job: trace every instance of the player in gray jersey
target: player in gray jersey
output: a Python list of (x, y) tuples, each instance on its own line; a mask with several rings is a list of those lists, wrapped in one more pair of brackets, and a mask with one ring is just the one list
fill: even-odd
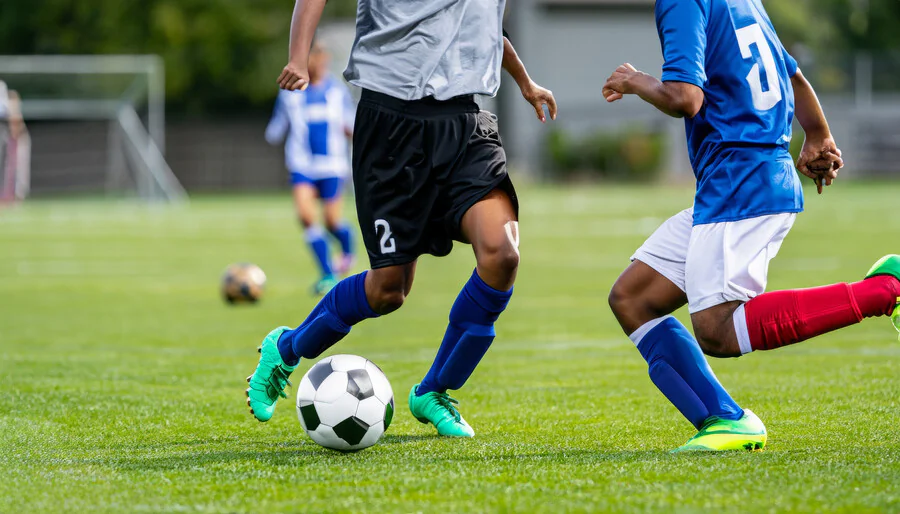
[[(505, 0), (359, 0), (357, 32), (345, 78), (363, 89), (355, 124), (352, 165), (359, 221), (372, 270), (342, 280), (328, 293), (299, 327), (274, 329), (263, 341), (259, 365), (249, 378), (248, 405), (257, 420), (268, 421), (291, 373), (302, 358), (315, 358), (345, 336), (356, 323), (398, 310), (411, 290), (419, 255), (447, 256), (455, 241), (471, 244), (478, 264), (450, 310), (450, 321), (433, 364), (420, 383), (411, 387), (409, 403), (413, 416), (423, 423), (432, 423), (442, 436), (471, 437), (475, 434), (446, 391), (460, 389), (490, 347), (495, 335), (494, 324), (511, 298), (519, 260), (518, 200), (509, 176), (494, 114), (479, 110), (473, 95), (495, 95), (499, 87), (501, 66), (509, 72), (541, 122), (546, 121), (545, 106), (554, 120), (557, 106), (551, 92), (533, 82), (502, 29)], [(277, 81), (282, 89), (305, 89), (309, 80), (307, 65), (309, 49), (326, 0), (297, 0), (291, 27), (290, 60)]]

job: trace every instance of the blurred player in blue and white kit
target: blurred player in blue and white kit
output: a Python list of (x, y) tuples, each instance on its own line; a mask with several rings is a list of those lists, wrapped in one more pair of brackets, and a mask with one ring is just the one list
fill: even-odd
[[(763, 449), (767, 440), (766, 427), (753, 413), (740, 407), (721, 386), (703, 356), (734, 357), (756, 350), (771, 350), (861, 321), (865, 317), (892, 315), (900, 330), (900, 256), (886, 256), (871, 269), (864, 280), (809, 289), (765, 293), (769, 263), (775, 256), (803, 206), (801, 185), (789, 152), (794, 114), (804, 130), (805, 140), (796, 168), (816, 182), (819, 193), (836, 178), (843, 162), (814, 91), (778, 38), (760, 0), (656, 0), (656, 21), (664, 59), (661, 81), (624, 63), (609, 78), (601, 91), (609, 103), (633, 93), (668, 115), (684, 118), (689, 152), (697, 183), (694, 205), (669, 219), (640, 247), (610, 293), (610, 305), (620, 324), (648, 363), (651, 380), (700, 432), (678, 450), (704, 450)], [(670, 314), (687, 303), (696, 338)]]
[[(321, 272), (321, 277), (314, 286), (315, 293), (324, 294), (337, 283), (337, 276), (349, 271), (353, 263), (353, 235), (342, 215), (342, 195), (344, 183), (350, 168), (348, 142), (352, 135), (355, 112), (355, 106), (347, 86), (328, 71), (330, 56), (323, 43), (316, 41), (309, 55), (310, 83), (305, 90), (291, 91), (281, 90), (277, 99), (273, 115), (266, 131), (266, 140), (273, 146), (285, 142), (285, 159), (293, 188), (293, 196), (298, 218), (305, 231), (306, 239)], [(334, 265), (331, 260), (326, 230), (339, 242), (342, 254)], [(321, 201), (325, 227), (318, 222), (317, 204)]]

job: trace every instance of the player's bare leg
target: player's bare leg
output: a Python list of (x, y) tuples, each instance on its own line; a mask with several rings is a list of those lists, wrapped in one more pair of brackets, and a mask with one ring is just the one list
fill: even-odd
[(295, 184), (292, 190), (295, 209), (298, 220), (303, 228), (305, 238), (313, 257), (319, 268), (320, 276), (313, 286), (313, 292), (320, 295), (324, 294), (336, 284), (331, 261), (328, 241), (326, 237), (325, 231), (319, 223), (316, 207), (319, 199), (317, 190), (312, 184), (306, 183)]
[(652, 268), (639, 260), (635, 260), (619, 277), (612, 288), (608, 297), (609, 304), (620, 325), (628, 336), (650, 321), (669, 315), (685, 305), (688, 301), (685, 293), (669, 280)]
[(369, 305), (374, 311), (380, 315), (388, 314), (397, 310), (402, 306), (411, 291), (415, 275), (417, 260), (407, 264), (376, 269), (368, 271), (365, 281), (365, 290)]
[(740, 408), (720, 384), (705, 360), (698, 344), (681, 323), (668, 315), (687, 303), (687, 296), (677, 285), (642, 261), (636, 259), (621, 275), (610, 292), (609, 301), (612, 310), (623, 329), (647, 361), (651, 379), (658, 388), (699, 431), (681, 450), (722, 450), (763, 448), (765, 442), (765, 428), (753, 414)]
[(305, 183), (295, 185), (292, 189), (292, 195), (297, 218), (302, 227), (306, 229), (316, 224), (317, 220), (317, 213), (315, 207), (318, 197), (317, 191), (313, 185)]
[(349, 226), (344, 219), (343, 214), (343, 195), (338, 196), (323, 202), (323, 214), (325, 227), (335, 238), (340, 243), (342, 252), (340, 257), (336, 259), (333, 267), (336, 274), (340, 276), (344, 276), (352, 269), (354, 264), (353, 245), (353, 236)]
[(731, 302), (692, 314), (692, 322), (701, 346), (707, 354), (722, 357), (736, 357), (754, 350), (769, 350), (800, 342), (825, 333), (858, 323), (867, 317), (891, 316), (895, 327), (900, 331), (900, 256), (890, 255), (878, 261), (867, 274), (864, 280), (853, 283), (842, 283), (815, 288), (764, 293), (745, 303)]
[(451, 309), (450, 322), (433, 365), (420, 384), (415, 385), (410, 392), (409, 403), (412, 414), (423, 423), (432, 423), (440, 435), (458, 437), (473, 437), (475, 432), (462, 417), (456, 407), (457, 402), (446, 391), (461, 389), (487, 351), (494, 339), (494, 323), (505, 308), (511, 296), (519, 261), (519, 236), (517, 216), (511, 200), (506, 192), (496, 188), (468, 210), (463, 216), (460, 227), (463, 238), (472, 244), (478, 265)]
[(513, 286), (517, 273), (519, 261), (519, 233), (517, 217), (511, 201), (507, 193), (499, 189), (495, 189), (466, 212), (462, 219), (461, 230), (463, 237), (472, 245), (477, 264), (477, 273), (485, 283), (495, 289), (505, 291)]

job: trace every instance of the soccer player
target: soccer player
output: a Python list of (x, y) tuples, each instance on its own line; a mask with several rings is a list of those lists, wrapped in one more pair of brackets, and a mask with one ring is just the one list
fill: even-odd
[[(346, 335), (354, 324), (396, 311), (403, 304), (412, 286), (419, 255), (447, 256), (455, 240), (473, 245), (477, 266), (449, 311), (449, 324), (431, 369), (410, 391), (409, 404), (413, 416), (423, 423), (432, 423), (441, 436), (472, 437), (475, 433), (459, 412), (447, 391), (461, 388), (489, 348), (495, 336), (494, 324), (511, 299), (519, 260), (518, 201), (508, 173), (495, 116), (478, 108), (472, 95), (494, 95), (499, 87), (501, 66), (508, 71), (543, 123), (547, 105), (551, 119), (556, 117), (556, 104), (551, 92), (533, 83), (501, 27), (505, 0), (437, 0), (419, 3), (402, 0), (359, 0), (357, 32), (345, 78), (364, 89), (358, 109), (353, 140), (353, 176), (359, 221), (372, 269), (340, 281), (297, 328), (278, 327), (263, 340), (259, 365), (249, 379), (248, 404), (256, 419), (267, 422), (300, 358), (314, 359)], [(326, 0), (297, 0), (292, 23), (290, 60), (278, 80), (282, 89), (300, 90), (308, 85), (307, 53)]]
[[(668, 219), (638, 250), (611, 290), (609, 302), (621, 326), (649, 364), (650, 379), (700, 432), (678, 450), (762, 449), (766, 443), (766, 428), (756, 415), (741, 408), (721, 386), (702, 354), (734, 358), (755, 350), (769, 350), (796, 343), (861, 321), (865, 317), (892, 315), (895, 326), (900, 327), (900, 256), (891, 255), (879, 260), (862, 281), (808, 289), (765, 293), (767, 270), (803, 205), (801, 186), (788, 151), (794, 114), (805, 131), (805, 140), (796, 169), (816, 181), (819, 193), (835, 179), (843, 162), (814, 91), (779, 40), (760, 0), (657, 0), (656, 20), (664, 58), (662, 81), (625, 64), (617, 68), (601, 90), (609, 103), (633, 93), (670, 116), (684, 117), (691, 162), (698, 182), (693, 206)], [(687, 303), (696, 338), (670, 314)]]
[[(268, 142), (275, 145), (285, 141), (285, 158), (292, 185), (295, 208), (308, 244), (321, 272), (321, 277), (313, 286), (314, 293), (323, 295), (337, 284), (336, 274), (345, 274), (353, 266), (353, 237), (349, 225), (343, 220), (342, 209), (343, 182), (350, 168), (348, 140), (352, 136), (355, 107), (347, 87), (338, 79), (329, 73), (330, 56), (324, 44), (316, 40), (309, 53), (309, 84), (303, 91), (281, 91), (277, 99), (274, 112), (265, 134)], [(331, 261), (326, 230), (339, 242), (342, 256), (334, 267)], [(325, 230), (317, 221), (317, 199), (321, 201)]]

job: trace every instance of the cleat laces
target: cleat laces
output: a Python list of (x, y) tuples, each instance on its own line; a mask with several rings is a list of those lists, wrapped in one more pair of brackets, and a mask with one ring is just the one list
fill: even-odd
[(273, 371), (269, 377), (266, 392), (267, 396), (274, 401), (277, 397), (286, 398), (288, 397), (284, 390), (287, 386), (293, 386), (289, 379), (289, 373), (285, 371), (280, 365), (273, 368)]
[(446, 393), (435, 393), (435, 399), (438, 405), (445, 410), (451, 413), (456, 422), (461, 422), (461, 415), (455, 406), (455, 405), (459, 405), (459, 401), (451, 397)]

